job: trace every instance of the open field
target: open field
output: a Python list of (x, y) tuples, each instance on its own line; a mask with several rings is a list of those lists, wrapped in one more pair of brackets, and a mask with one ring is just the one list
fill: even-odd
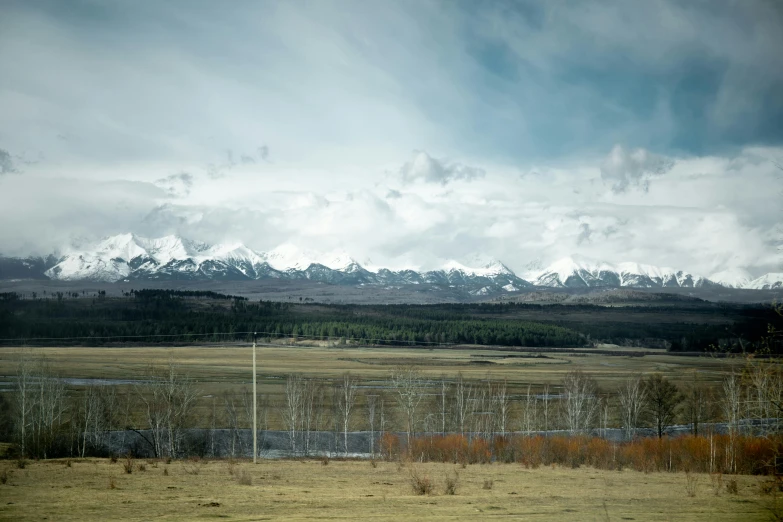
[[(725, 476), (716, 496), (716, 482), (708, 475), (690, 475), (690, 479), (683, 473), (641, 473), (633, 471), (603, 471), (590, 468), (568, 469), (557, 467), (531, 470), (514, 464), (471, 465), (465, 468), (449, 464), (404, 464), (384, 462), (330, 461), (327, 466), (316, 460), (244, 462), (222, 461), (136, 461), (133, 474), (125, 474), (122, 460), (112, 463), (107, 459), (78, 460), (29, 462), (24, 469), (17, 469), (10, 461), (0, 462), (0, 473), (7, 472), (7, 483), (0, 486), (0, 519), (5, 520), (146, 520), (158, 517), (174, 520), (222, 518), (240, 520), (301, 519), (434, 519), (523, 518), (527, 520), (690, 520), (731, 521), (769, 520), (773, 496), (761, 494), (762, 477)], [(411, 470), (434, 480), (434, 493), (422, 496), (415, 495), (410, 484)], [(456, 496), (444, 493), (445, 477), (458, 473)], [(728, 493), (725, 486), (731, 478), (737, 481), (737, 494)], [(688, 495), (689, 481), (695, 496)], [(139, 463), (147, 469), (140, 472)]]
[[(460, 371), (467, 379), (507, 379), (511, 389), (519, 391), (529, 383), (535, 386), (547, 383), (557, 385), (567, 371), (578, 369), (588, 372), (595, 377), (600, 387), (610, 390), (633, 372), (660, 372), (675, 382), (682, 384), (692, 382), (695, 374), (703, 385), (717, 386), (725, 375), (743, 364), (740, 359), (671, 355), (659, 349), (656, 355), (632, 356), (636, 349), (606, 346), (617, 355), (585, 353), (541, 353), (518, 351), (437, 349), (309, 347), (305, 346), (258, 346), (259, 393), (274, 396), (281, 394), (285, 374), (300, 373), (307, 376), (328, 379), (350, 372), (364, 381), (379, 382), (387, 378), (395, 365), (416, 365), (427, 376), (434, 379), (444, 375), (451, 379)], [(164, 365), (173, 360), (181, 372), (194, 379), (205, 394), (214, 394), (248, 384), (251, 380), (251, 348), (246, 346), (135, 347), (123, 348), (90, 347), (38, 348), (26, 349), (48, 359), (59, 376), (74, 379), (140, 379), (149, 365)], [(0, 348), (0, 377), (13, 375), (17, 358), (24, 348)]]

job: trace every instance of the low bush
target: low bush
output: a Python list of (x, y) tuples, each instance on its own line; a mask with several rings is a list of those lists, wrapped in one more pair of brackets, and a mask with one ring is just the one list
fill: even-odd
[(134, 460), (131, 454), (129, 453), (123, 462), (123, 468), (126, 474), (132, 474), (134, 467)]
[(735, 436), (731, 438), (727, 435), (696, 436), (690, 435), (660, 438), (641, 438), (624, 442), (613, 442), (602, 438), (583, 435), (546, 437), (538, 435), (530, 436), (495, 437), (491, 442), (480, 437), (469, 438), (458, 434), (412, 438), (408, 449), (401, 447), (400, 438), (386, 433), (381, 439), (381, 454), (387, 459), (399, 460), (404, 455), (409, 455), (422, 462), (449, 462), (462, 465), (495, 462), (516, 462), (533, 469), (554, 464), (574, 468), (587, 465), (600, 469), (621, 470), (627, 468), (646, 473), (660, 471), (703, 473), (771, 474), (773, 470), (774, 455), (783, 452), (783, 436), (768, 437)]
[(434, 483), (430, 476), (422, 472), (412, 465), (410, 471), (410, 482), (413, 492), (418, 495), (430, 495), (434, 490)]
[(459, 477), (456, 471), (451, 474), (447, 474), (444, 480), (444, 493), (447, 495), (456, 495), (458, 484)]
[(726, 484), (726, 490), (729, 494), (736, 495), (738, 494), (738, 484), (736, 480), (737, 479), (730, 479)]
[(244, 470), (242, 470), (236, 474), (236, 480), (240, 485), (244, 485), (248, 486), (252, 485), (252, 479), (251, 475)]

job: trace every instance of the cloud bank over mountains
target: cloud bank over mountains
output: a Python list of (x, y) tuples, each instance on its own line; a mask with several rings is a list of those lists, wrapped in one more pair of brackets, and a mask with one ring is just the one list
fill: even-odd
[(130, 232), (154, 238), (172, 234), (217, 243), (237, 241), (263, 252), (288, 242), (322, 251), (343, 249), (379, 265), (434, 267), (478, 253), (500, 259), (518, 273), (536, 258), (546, 263), (575, 254), (614, 263), (631, 260), (703, 274), (746, 272), (750, 278), (781, 270), (782, 204), (783, 122), (782, 10), (775, 2), (583, 2), (565, 9), (541, 2), (349, 2), (234, 2), (230, 9), (220, 4), (50, 3), (7, 2), (0, 24), (0, 223), (0, 254), (45, 253), (69, 244)]

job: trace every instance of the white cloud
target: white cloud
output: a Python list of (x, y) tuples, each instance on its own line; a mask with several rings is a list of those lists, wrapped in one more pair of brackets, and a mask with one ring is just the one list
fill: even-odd
[[(664, 1), (631, 6), (622, 3), (584, 3), (566, 10), (535, 2), (520, 11), (484, 5), (479, 13), (465, 8), (473, 3), (409, 2), (402, 1), (335, 9), (331, 2), (312, 2), (305, 11), (297, 2), (240, 3), (236, 7), (114, 2), (99, 19), (65, 9), (39, 9), (29, 3), (12, 4), (0, 18), (0, 173), (24, 169), (23, 176), (0, 175), (0, 224), (0, 251), (7, 253), (45, 252), (75, 238), (131, 231), (149, 235), (175, 233), (210, 242), (235, 240), (263, 250), (288, 242), (319, 250), (344, 248), (359, 258), (426, 267), (479, 252), (499, 258), (518, 271), (536, 257), (546, 261), (575, 253), (615, 262), (629, 260), (671, 265), (703, 274), (739, 267), (755, 272), (779, 269), (780, 173), (770, 161), (783, 159), (783, 149), (748, 147), (753, 143), (780, 143), (773, 125), (779, 97), (764, 95), (783, 80), (777, 64), (780, 33), (772, 7), (754, 0), (723, 9)], [(674, 101), (689, 90), (695, 105), (679, 111)], [(718, 78), (694, 77), (691, 65), (700, 65)], [(768, 133), (743, 134), (740, 130), (768, 128)]]
[(484, 177), (487, 173), (482, 169), (465, 165), (461, 163), (435, 159), (424, 151), (414, 151), (413, 158), (401, 167), (400, 174), (403, 183), (410, 183), (420, 180), (426, 183), (437, 183), (444, 186), (453, 181), (472, 181)]

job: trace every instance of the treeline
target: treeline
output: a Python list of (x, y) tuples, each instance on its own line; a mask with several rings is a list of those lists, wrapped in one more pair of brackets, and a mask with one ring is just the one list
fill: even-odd
[[(282, 396), (261, 396), (257, 412), (261, 437), (271, 429), (286, 432), (289, 456), (305, 456), (323, 453), (323, 434), (330, 434), (328, 450), (336, 456), (359, 452), (373, 456), (473, 463), (498, 461), (519, 462), (534, 467), (551, 463), (644, 470), (676, 470), (736, 473), (770, 473), (773, 469), (770, 459), (783, 450), (783, 371), (778, 363), (749, 360), (744, 370), (726, 375), (719, 388), (709, 388), (696, 381), (684, 386), (673, 383), (660, 374), (633, 375), (609, 389), (600, 389), (591, 374), (569, 371), (559, 383), (512, 391), (505, 380), (468, 381), (460, 375), (432, 379), (413, 367), (395, 367), (381, 385), (365, 383), (349, 373), (333, 379), (308, 378), (298, 374), (286, 375)], [(121, 393), (116, 386), (94, 385), (69, 391), (44, 358), (21, 357), (8, 393), (0, 394), (0, 440), (13, 440), (18, 455), (45, 458), (73, 455), (107, 455), (116, 450), (117, 432), (137, 435), (132, 451), (139, 456), (182, 458), (196, 454), (203, 456), (243, 456), (253, 452), (245, 433), (252, 427), (253, 401), (249, 388), (207, 397), (197, 383), (182, 375), (173, 361), (166, 367), (150, 368)], [(672, 425), (686, 422), (690, 436), (683, 438), (669, 435)], [(365, 431), (364, 448), (349, 445), (349, 432)], [(620, 429), (621, 435), (611, 442), (609, 431)]]
[(735, 306), (710, 304), (664, 307), (631, 306), (620, 308), (609, 308), (592, 305), (544, 305), (521, 303), (409, 305), (346, 305), (293, 302), (250, 301), (246, 298), (206, 291), (152, 290), (131, 290), (122, 297), (106, 297), (104, 290), (92, 295), (77, 292), (27, 296), (23, 299), (15, 293), (0, 294), (0, 339), (80, 338), (61, 342), (94, 345), (118, 342), (124, 339), (145, 343), (247, 341), (253, 331), (266, 338), (300, 338), (394, 345), (429, 344), (469, 344), (532, 347), (578, 347), (601, 343), (667, 348), (672, 351), (703, 351), (783, 353), (781, 338), (770, 335), (770, 325), (781, 324), (781, 316), (775, 308), (768, 306)]
[(355, 307), (294, 305), (289, 303), (263, 302), (250, 303), (242, 299), (193, 301), (175, 293), (152, 291), (136, 291), (133, 299), (15, 300), (0, 303), (0, 339), (60, 338), (62, 344), (100, 345), (126, 338), (145, 343), (249, 340), (251, 331), (268, 338), (303, 337), (316, 340), (339, 339), (382, 345), (443, 344), (465, 343), (488, 345), (571, 347), (584, 346), (588, 340), (580, 333), (566, 327), (544, 323), (494, 318), (461, 320), (446, 316), (441, 319), (429, 318), (427, 308), (419, 308), (421, 318), (406, 307)]

